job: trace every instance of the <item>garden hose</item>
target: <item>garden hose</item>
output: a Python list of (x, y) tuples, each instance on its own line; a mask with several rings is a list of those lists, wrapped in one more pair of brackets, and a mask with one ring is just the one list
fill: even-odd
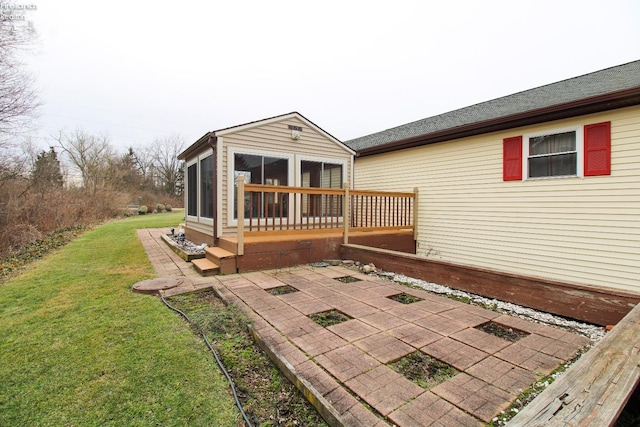
[[(221, 360), (220, 360), (219, 356), (207, 338), (203, 331), (201, 335), (211, 352), (212, 352), (217, 363), (227, 379), (234, 398), (237, 406), (245, 422), (247, 427), (253, 427), (253, 426), (243, 408), (236, 391), (233, 381)], [(170, 305), (163, 296), (161, 293), (160, 296), (163, 302), (167, 307), (183, 316), (190, 325), (191, 321), (185, 313), (178, 309)]]

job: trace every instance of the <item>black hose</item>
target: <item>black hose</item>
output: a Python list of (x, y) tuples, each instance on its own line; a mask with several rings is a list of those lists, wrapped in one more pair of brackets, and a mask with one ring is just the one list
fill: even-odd
[[(217, 363), (227, 379), (234, 398), (237, 406), (247, 426), (248, 427), (253, 427), (247, 415), (243, 409), (242, 405), (237, 394), (233, 381), (228, 372), (224, 366), (217, 353), (213, 347), (210, 343), (203, 331), (201, 334), (204, 340), (211, 352), (212, 352)], [(183, 316), (191, 325), (191, 321), (185, 313), (178, 309), (170, 305), (165, 299), (161, 293), (160, 295), (161, 299), (167, 307)]]

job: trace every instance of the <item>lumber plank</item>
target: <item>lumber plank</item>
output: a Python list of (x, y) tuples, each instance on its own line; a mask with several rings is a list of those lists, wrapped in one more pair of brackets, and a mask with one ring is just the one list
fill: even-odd
[(640, 379), (640, 304), (638, 304), (595, 346), (584, 355), (561, 376), (510, 421), (507, 425), (528, 427), (539, 426), (606, 426), (613, 425)]

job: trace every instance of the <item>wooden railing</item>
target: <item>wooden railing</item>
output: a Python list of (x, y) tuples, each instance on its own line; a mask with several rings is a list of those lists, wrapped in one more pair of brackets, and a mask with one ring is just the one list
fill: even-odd
[(238, 176), (238, 190), (237, 205), (238, 218), (244, 211), (244, 221), (238, 220), (238, 255), (243, 255), (245, 236), (276, 234), (317, 233), (343, 231), (344, 243), (348, 243), (349, 231), (359, 231), (412, 229), (415, 233), (417, 190), (412, 193), (371, 191), (367, 190), (350, 190), (347, 184), (342, 189), (328, 188), (277, 186), (244, 183), (244, 176)]

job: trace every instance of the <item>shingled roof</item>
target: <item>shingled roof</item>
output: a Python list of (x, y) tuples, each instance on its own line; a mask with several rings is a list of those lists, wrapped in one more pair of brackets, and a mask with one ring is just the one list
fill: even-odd
[(392, 128), (345, 142), (361, 156), (407, 148), (531, 124), (632, 105), (640, 104), (640, 60), (639, 60), (499, 98)]

